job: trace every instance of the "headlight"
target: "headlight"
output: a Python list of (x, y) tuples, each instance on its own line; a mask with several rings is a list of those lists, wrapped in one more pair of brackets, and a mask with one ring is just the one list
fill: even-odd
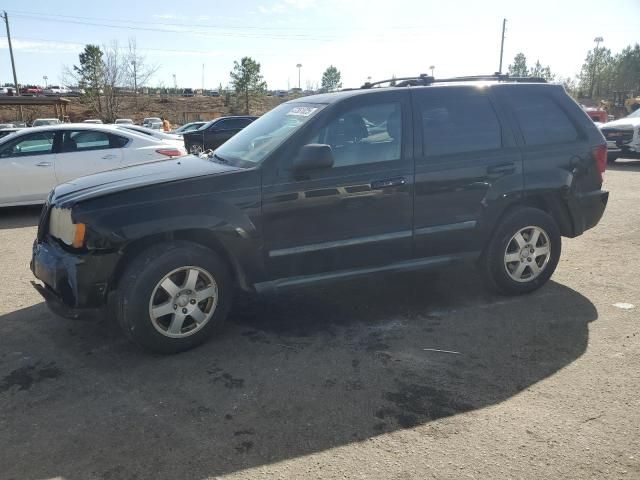
[(51, 210), (49, 224), (49, 233), (63, 242), (68, 245), (78, 248), (83, 247), (86, 228), (85, 224), (80, 223), (74, 224), (71, 217), (71, 210), (55, 207)]

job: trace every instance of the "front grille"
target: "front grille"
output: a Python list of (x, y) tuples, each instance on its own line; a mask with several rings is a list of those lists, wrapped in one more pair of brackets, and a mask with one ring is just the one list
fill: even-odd
[(608, 141), (614, 141), (618, 144), (626, 143), (630, 143), (633, 138), (633, 130), (623, 129), (602, 129), (603, 134)]

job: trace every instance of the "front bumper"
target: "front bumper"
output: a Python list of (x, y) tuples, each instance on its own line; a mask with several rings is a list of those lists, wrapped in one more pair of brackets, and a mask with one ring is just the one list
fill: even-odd
[(53, 311), (68, 317), (77, 317), (79, 312), (100, 309), (106, 305), (108, 288), (117, 264), (118, 253), (99, 254), (95, 253), (70, 253), (52, 241), (43, 240), (34, 242), (31, 269), (36, 278), (45, 285), (39, 285), (35, 288), (41, 293)]

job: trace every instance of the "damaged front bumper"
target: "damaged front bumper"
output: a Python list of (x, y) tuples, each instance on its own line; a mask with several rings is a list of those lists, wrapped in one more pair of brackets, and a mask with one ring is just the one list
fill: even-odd
[(71, 253), (55, 243), (46, 241), (37, 241), (33, 247), (33, 254), (30, 266), (34, 275), (43, 285), (32, 282), (37, 291), (43, 296), (51, 310), (60, 315), (72, 318), (77, 318), (83, 314), (102, 309), (106, 305), (110, 282), (113, 276), (118, 258), (118, 253)]

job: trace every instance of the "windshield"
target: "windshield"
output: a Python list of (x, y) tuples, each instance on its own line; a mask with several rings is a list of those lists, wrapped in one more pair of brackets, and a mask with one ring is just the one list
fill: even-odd
[(253, 122), (217, 149), (216, 154), (226, 160), (233, 162), (247, 162), (253, 164), (259, 164), (286, 139), (319, 112), (326, 105), (306, 103), (285, 103), (275, 108)]
[(640, 118), (640, 108), (634, 111), (634, 112), (627, 116), (629, 118)]

